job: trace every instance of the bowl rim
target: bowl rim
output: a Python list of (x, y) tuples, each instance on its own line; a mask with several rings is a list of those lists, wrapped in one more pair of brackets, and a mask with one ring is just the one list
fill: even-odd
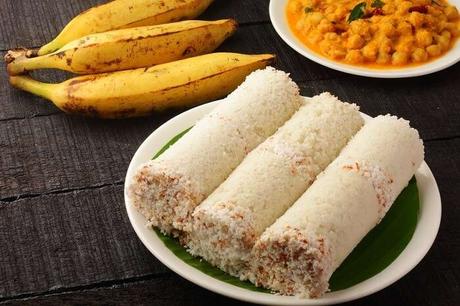
[(127, 170), (124, 189), (125, 204), (129, 220), (140, 240), (155, 257), (169, 268), (184, 278), (204, 288), (231, 298), (258, 304), (273, 305), (329, 305), (354, 300), (369, 295), (385, 288), (398, 280), (414, 268), (426, 254), (432, 245), (438, 232), (441, 219), (441, 200), (436, 181), (428, 166), (424, 161), (416, 173), (417, 185), (419, 189), (420, 203), (420, 210), (416, 228), (410, 241), (398, 257), (384, 270), (372, 277), (358, 284), (343, 290), (328, 293), (320, 299), (301, 299), (297, 297), (290, 297), (252, 291), (229, 284), (214, 278), (198, 270), (184, 262), (168, 249), (153, 230), (146, 226), (146, 219), (135, 209), (127, 195), (128, 186), (135, 171), (140, 164), (148, 160), (166, 143), (176, 135), (193, 125), (222, 101), (220, 100), (195, 107), (174, 117), (159, 127), (145, 139), (134, 155)]
[[(460, 36), (456, 41), (453, 47), (443, 55), (426, 63), (414, 66), (403, 68), (375, 69), (351, 65), (334, 61), (327, 58), (309, 49), (293, 34), (287, 22), (285, 8), (289, 0), (270, 0), (269, 7), (269, 14), (271, 22), (275, 30), (284, 42), (301, 55), (319, 64), (332, 69), (354, 75), (375, 78), (404, 78), (421, 76), (437, 72), (445, 69), (455, 64), (460, 61)], [(460, 7), (460, 0), (449, 0), (458, 7)]]

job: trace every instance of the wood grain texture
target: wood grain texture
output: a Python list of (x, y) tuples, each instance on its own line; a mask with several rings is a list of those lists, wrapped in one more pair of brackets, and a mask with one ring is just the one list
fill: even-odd
[(0, 199), (12, 200), (11, 197), (53, 192), (65, 189), (75, 189), (119, 182), (123, 180), (130, 160), (137, 148), (147, 136), (171, 115), (161, 114), (147, 118), (117, 121), (89, 119), (80, 117), (74, 117), (59, 113), (55, 115), (37, 117), (30, 119), (0, 121), (0, 150), (2, 175), (0, 177)]
[(92, 305), (144, 305), (167, 306), (193, 306), (216, 305), (222, 306), (233, 305), (250, 305), (245, 303), (239, 302), (213, 293), (203, 289), (175, 275), (171, 275), (165, 276), (151, 280), (128, 283), (106, 287), (74, 292), (68, 292), (40, 297), (33, 298), (21, 299), (16, 301), (6, 302), (5, 305), (73, 305), (77, 304)]
[[(6, 301), (0, 305), (19, 305), (23, 306), (34, 305), (74, 305), (83, 303), (87, 305), (134, 305), (183, 306), (224, 305), (253, 305), (220, 296), (199, 287), (187, 281), (176, 275), (165, 275), (154, 279), (100, 287), (87, 290), (75, 290), (42, 296)], [(458, 265), (452, 265), (452, 261), (445, 262), (440, 269), (436, 268), (443, 259), (445, 252), (440, 252), (441, 247), (436, 244), (424, 260), (412, 271), (396, 283), (385, 289), (370, 296), (341, 305), (346, 306), (387, 306), (391, 305), (456, 306), (460, 296), (458, 288), (458, 278), (453, 270)], [(422, 288), (430, 288), (429, 292), (420, 290)], [(446, 270), (449, 266), (453, 269)]]
[(358, 104), (362, 111), (372, 116), (383, 114), (390, 114), (405, 118), (410, 121), (412, 126), (419, 130), (422, 139), (432, 139), (454, 137), (460, 136), (460, 104), (458, 96), (458, 79), (454, 75), (460, 75), (460, 64), (441, 73), (416, 79), (395, 80), (369, 79), (357, 77), (350, 77), (339, 79), (301, 83), (301, 91), (303, 95), (309, 96), (318, 94), (324, 91), (329, 91), (344, 101), (348, 101)]
[[(38, 47), (53, 39), (72, 18), (87, 9), (95, 5), (108, 2), (104, 0), (68, 0), (64, 1), (44, 0), (2, 0), (0, 6), (0, 32), (2, 36), (0, 40), (0, 50), (5, 50), (18, 47)], [(200, 18), (211, 20), (223, 18), (234, 18), (242, 24), (269, 21), (268, 12), (268, 0), (239, 1), (216, 0)]]
[[(128, 222), (123, 202), (123, 187), (119, 185), (72, 192), (33, 197), (8, 203), (0, 203), (0, 269), (0, 298), (6, 299), (18, 296), (58, 291), (68, 291), (83, 290), (81, 286), (97, 287), (106, 283), (128, 281), (132, 278), (143, 277), (152, 278), (151, 291), (136, 287), (124, 293), (124, 286), (120, 287), (120, 298), (128, 299), (130, 294), (149, 302), (149, 294), (163, 300), (168, 300), (170, 305), (181, 305), (186, 302), (174, 298), (191, 285), (178, 285), (169, 289), (162, 298), (163, 290), (154, 289), (157, 279), (166, 275), (168, 270), (155, 259), (140, 243)], [(433, 141), (426, 144), (427, 161), (436, 176), (441, 192), (445, 209), (440, 234), (433, 248), (423, 263), (389, 291), (385, 290), (379, 294), (384, 300), (371, 296), (362, 305), (389, 303), (396, 300), (405, 302), (418, 301), (413, 305), (428, 305), (442, 300), (444, 305), (449, 305), (458, 298), (460, 262), (457, 255), (460, 251), (460, 240), (455, 236), (460, 210), (456, 200), (460, 197), (460, 179), (457, 174), (460, 169), (460, 138), (447, 141)], [(90, 302), (93, 294), (97, 296), (99, 303), (109, 303), (116, 293), (101, 291), (87, 293)], [(430, 288), (425, 295), (413, 296), (417, 288)], [(62, 297), (71, 299), (74, 295), (85, 296), (81, 292), (64, 293)], [(202, 289), (196, 288), (196, 294), (203, 294)], [(36, 298), (45, 302), (47, 298)], [(196, 300), (203, 303), (212, 299), (208, 300)], [(437, 285), (431, 286), (434, 281)]]
[(123, 193), (123, 186), (117, 185), (90, 190), (70, 192), (64, 194), (43, 196), (0, 204), (0, 263), (0, 298), (36, 292), (43, 292), (118, 279), (142, 276), (148, 274), (159, 274), (167, 272), (167, 268), (159, 263), (146, 249), (137, 238), (129, 222), (124, 208)]

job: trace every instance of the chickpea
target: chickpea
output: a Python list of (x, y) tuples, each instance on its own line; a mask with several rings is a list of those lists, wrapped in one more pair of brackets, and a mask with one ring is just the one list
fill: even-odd
[(418, 12), (411, 12), (409, 16), (409, 22), (416, 28), (420, 28), (425, 22), (425, 14), (422, 14)]
[(460, 24), (452, 23), (454, 22), (450, 22), (446, 24), (446, 28), (449, 32), (450, 30), (451, 35), (456, 36), (458, 35), (459, 29)]
[(443, 13), (438, 7), (432, 6), (428, 6), (428, 13), (433, 16), (437, 17), (439, 16)]
[(338, 6), (335, 11), (336, 18), (338, 19), (342, 19), (346, 16), (347, 12), (347, 9), (343, 6)]
[(354, 34), (348, 38), (347, 44), (347, 48), (350, 49), (360, 49), (364, 44), (364, 40), (360, 35)]
[(381, 24), (380, 27), (381, 32), (387, 37), (391, 37), (395, 35), (396, 34), (396, 30), (394, 26), (389, 22), (385, 22)]
[(328, 6), (325, 11), (326, 14), (328, 15), (332, 15), (335, 11), (336, 8), (335, 5), (328, 5)]
[(327, 54), (331, 48), (331, 46), (332, 46), (330, 42), (326, 40), (322, 40), (319, 44), (319, 47), (322, 52)]
[(311, 44), (316, 44), (320, 42), (323, 38), (323, 34), (321, 33), (317, 30), (312, 30), (308, 36), (308, 39)]
[(319, 31), (323, 33), (332, 32), (335, 30), (334, 26), (330, 21), (326, 19), (322, 19), (317, 28), (318, 28)]
[(413, 5), (411, 2), (407, 1), (403, 1), (398, 5), (397, 6), (396, 15), (402, 16), (407, 14), (409, 10)]
[(291, 1), (288, 6), (288, 10), (293, 13), (297, 13), (301, 11), (302, 9), (302, 3), (301, 3), (297, 1)]
[(324, 36), (325, 39), (331, 41), (339, 41), (340, 38), (338, 34), (334, 32), (328, 32), (330, 33), (325, 33)]
[(425, 23), (429, 28), (433, 28), (435, 23), (435, 18), (431, 15), (427, 14), (426, 16), (425, 14)]
[(361, 36), (365, 37), (370, 35), (370, 28), (369, 24), (365, 21), (361, 19), (360, 19), (352, 22), (351, 21), (350, 28), (350, 29), (353, 34), (357, 34)]
[(444, 10), (445, 15), (446, 15), (448, 20), (450, 21), (454, 21), (458, 19), (459, 18), (459, 14), (457, 8), (454, 6), (447, 6)]
[(376, 45), (372, 43), (367, 44), (363, 49), (362, 47), (362, 54), (366, 60), (371, 61), (375, 61), (377, 57), (377, 55), (378, 49)]
[(393, 25), (397, 24), (391, 16), (380, 16), (382, 17), (380, 21), (383, 23), (387, 22), (392, 24)]
[(411, 34), (410, 36), (407, 36), (401, 37), (396, 46), (395, 49), (400, 52), (407, 53), (411, 53), (414, 48), (414, 38)]
[(422, 62), (427, 61), (428, 57), (428, 55), (426, 51), (422, 48), (416, 48), (413, 52), (411, 57), (414, 62)]
[(394, 13), (396, 10), (395, 6), (391, 4), (385, 4), (382, 8), (383, 11), (385, 15), (389, 15)]
[(397, 30), (400, 35), (408, 35), (412, 33), (412, 27), (410, 23), (405, 21), (402, 22), (397, 25)]
[(435, 38), (435, 40), (439, 46), (440, 46), (443, 51), (448, 49), (450, 45), (450, 39), (444, 36), (438, 35), (436, 35)]
[(390, 63), (391, 59), (391, 55), (390, 57), (389, 53), (379, 52), (379, 54), (376, 61), (377, 64), (386, 64)]
[(436, 28), (437, 32), (441, 32), (447, 28), (447, 24), (449, 24), (445, 21), (439, 21), (438, 19), (436, 26)]
[(324, 17), (323, 14), (322, 14), (318, 12), (313, 12), (309, 14), (308, 13), (307, 17), (309, 21), (310, 21), (313, 26), (317, 26), (321, 21)]
[(397, 51), (393, 53), (392, 58), (392, 63), (396, 65), (402, 65), (407, 63), (408, 59), (408, 54), (405, 52), (403, 52)]
[(441, 36), (445, 37), (446, 39), (450, 40), (452, 36), (451, 32), (447, 31), (443, 31), (441, 34)]
[(350, 63), (357, 64), (362, 63), (363, 61), (363, 56), (362, 56), (360, 51), (358, 50), (352, 50), (348, 52), (345, 58), (346, 61)]
[(435, 57), (440, 55), (441, 53), (441, 47), (438, 45), (431, 45), (426, 48), (427, 53), (432, 57)]
[(421, 47), (425, 47), (431, 45), (433, 40), (433, 38), (432, 33), (427, 30), (423, 29), (416, 31), (416, 39), (417, 45)]
[(302, 18), (298, 20), (296, 24), (296, 29), (299, 31), (308, 31), (310, 28), (311, 27), (309, 22), (305, 22), (307, 21), (303, 18)]
[(379, 50), (380, 53), (390, 53), (393, 49), (393, 45), (391, 40), (387, 38), (385, 38), (381, 40)]
[(332, 57), (332, 58), (337, 60), (338, 59), (343, 59), (346, 55), (346, 50), (342, 48), (334, 46), (334, 48), (330, 49), (328, 55)]
[(378, 24), (374, 23), (370, 25), (369, 28), (372, 34), (377, 33), (379, 29), (379, 28)]

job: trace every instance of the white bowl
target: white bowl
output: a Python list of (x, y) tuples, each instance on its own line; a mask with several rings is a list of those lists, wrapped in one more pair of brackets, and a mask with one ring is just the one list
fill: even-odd
[[(329, 68), (351, 74), (362, 76), (380, 78), (402, 78), (420, 76), (436, 72), (449, 67), (460, 61), (460, 38), (456, 43), (447, 53), (436, 59), (420, 65), (402, 68), (375, 69), (364, 67), (350, 65), (331, 60), (311, 50), (302, 43), (294, 34), (289, 27), (286, 16), (286, 7), (288, 0), (271, 0), (269, 7), (270, 19), (276, 31), (285, 42), (292, 48), (302, 55), (311, 60)], [(449, 2), (460, 9), (460, 0), (450, 0)]]
[[(437, 234), (441, 217), (441, 200), (435, 179), (425, 161), (416, 172), (417, 185), (419, 190), (420, 204), (419, 219), (413, 237), (402, 253), (385, 269), (376, 275), (356, 285), (346, 289), (325, 294), (321, 299), (300, 299), (296, 297), (290, 297), (252, 291), (229, 284), (216, 279), (185, 263), (166, 247), (152, 228), (146, 226), (146, 220), (133, 206), (127, 196), (127, 190), (136, 169), (143, 163), (151, 159), (168, 141), (181, 132), (192, 126), (206, 114), (210, 112), (221, 101), (215, 101), (189, 110), (173, 118), (158, 128), (144, 141), (135, 154), (128, 168), (125, 183), (125, 204), (130, 221), (139, 238), (153, 255), (173, 271), (190, 281), (202, 287), (226, 296), (244, 301), (268, 305), (328, 305), (353, 300), (366, 296), (382, 289), (395, 282), (416, 266), (429, 250)], [(370, 118), (366, 114), (364, 118)]]

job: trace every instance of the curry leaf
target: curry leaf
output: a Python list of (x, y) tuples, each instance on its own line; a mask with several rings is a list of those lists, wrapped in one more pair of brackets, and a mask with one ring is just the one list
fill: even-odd
[(358, 4), (352, 9), (348, 18), (348, 23), (350, 23), (355, 20), (363, 18), (365, 14), (365, 10), (366, 4), (365, 2), (362, 2)]
[(308, 13), (313, 12), (313, 8), (309, 7), (305, 7), (304, 10), (305, 13)]

